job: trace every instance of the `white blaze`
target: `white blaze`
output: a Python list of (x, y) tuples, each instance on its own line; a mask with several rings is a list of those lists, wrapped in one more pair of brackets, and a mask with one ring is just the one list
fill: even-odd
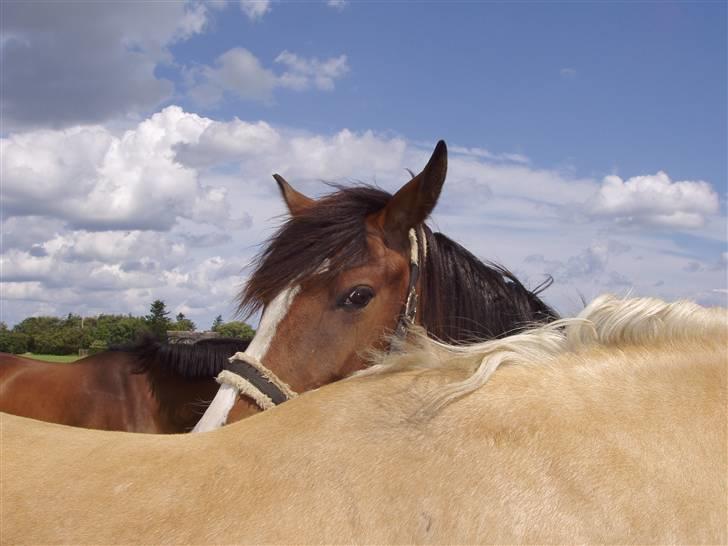
[[(295, 297), (300, 290), (300, 286), (296, 286), (284, 290), (277, 295), (266, 308), (255, 336), (244, 353), (262, 362), (276, 333), (277, 326), (286, 315)], [(228, 384), (222, 384), (210, 405), (192, 432), (203, 432), (218, 429), (226, 423), (228, 415), (237, 398), (238, 390)]]

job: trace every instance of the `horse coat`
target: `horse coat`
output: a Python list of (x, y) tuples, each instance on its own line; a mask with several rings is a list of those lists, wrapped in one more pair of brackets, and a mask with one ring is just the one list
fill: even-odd
[(451, 543), (725, 543), (727, 498), (726, 421), (726, 313), (686, 304), (601, 298), (578, 318), (469, 348), (449, 347), (421, 338), (404, 353), (389, 356), (366, 374), (312, 391), (271, 410), (213, 432), (194, 435), (155, 436), (76, 429), (2, 415), (2, 543)]

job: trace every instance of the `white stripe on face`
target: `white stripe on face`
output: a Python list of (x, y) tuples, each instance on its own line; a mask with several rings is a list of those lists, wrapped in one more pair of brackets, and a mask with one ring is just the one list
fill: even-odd
[[(284, 290), (276, 296), (266, 308), (264, 312), (259, 326), (253, 339), (244, 353), (262, 362), (275, 335), (278, 325), (286, 315), (293, 301), (300, 290), (300, 286), (296, 286)], [(234, 405), (238, 393), (236, 389), (228, 385), (222, 384), (212, 402), (191, 432), (204, 432), (221, 428), (227, 421), (228, 415)]]
[(244, 353), (262, 361), (268, 350), (276, 331), (277, 327), (280, 322), (286, 315), (295, 297), (300, 290), (300, 285), (284, 290), (276, 296), (266, 308), (264, 312), (258, 329), (253, 339)]

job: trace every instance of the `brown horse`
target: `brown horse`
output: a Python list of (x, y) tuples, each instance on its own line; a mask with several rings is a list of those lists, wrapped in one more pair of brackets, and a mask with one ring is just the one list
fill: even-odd
[(51, 363), (0, 353), (0, 411), (66, 425), (97, 429), (154, 433), (177, 433), (189, 431), (199, 419), (218, 388), (213, 376), (221, 371), (229, 356), (248, 347), (248, 341), (230, 338), (217, 338), (190, 345), (167, 345), (148, 339), (133, 347), (107, 351), (70, 363)]
[[(6, 544), (708, 544), (727, 544), (728, 486), (726, 438), (728, 313), (684, 303), (600, 298), (579, 319), (471, 347), (442, 347), (425, 338), (413, 350), (390, 356), (368, 376), (337, 382), (262, 414), (207, 434), (160, 436), (74, 429), (10, 416), (0, 416), (0, 535)], [(434, 402), (442, 409), (422, 414)]]
[(315, 201), (294, 190), (280, 175), (274, 175), (291, 215), (258, 259), (253, 274), (241, 295), (240, 309), (244, 314), (263, 309), (261, 324), (247, 352), (237, 355), (234, 373), (225, 372), (219, 376), (222, 386), (195, 431), (211, 430), (225, 424), (227, 414), (242, 394), (264, 409), (298, 394), (342, 378), (366, 366), (365, 351), (385, 347), (392, 331), (403, 337), (410, 323), (421, 324), (432, 337), (453, 343), (498, 338), (538, 322), (548, 322), (558, 315), (536, 296), (542, 287), (530, 292), (507, 269), (482, 262), (447, 236), (433, 232), (423, 223), (436, 205), (448, 169), (446, 144), (440, 140), (424, 170), (393, 195), (368, 186), (344, 188)]

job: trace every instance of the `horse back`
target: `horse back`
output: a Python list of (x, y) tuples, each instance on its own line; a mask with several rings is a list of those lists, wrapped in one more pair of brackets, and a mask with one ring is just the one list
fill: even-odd
[(133, 364), (121, 353), (105, 352), (70, 363), (51, 363), (10, 355), (0, 355), (0, 411), (30, 418), (73, 426), (111, 430), (136, 430), (142, 432), (157, 432), (157, 427), (148, 405), (155, 403), (147, 385), (145, 376), (131, 373)]

